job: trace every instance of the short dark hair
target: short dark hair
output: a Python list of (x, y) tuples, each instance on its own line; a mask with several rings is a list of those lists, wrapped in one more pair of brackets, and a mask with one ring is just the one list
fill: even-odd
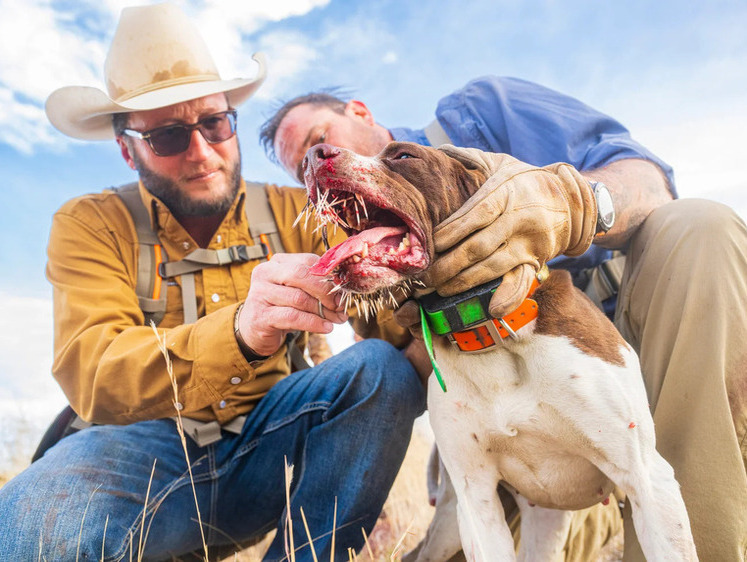
[(344, 113), (347, 102), (341, 99), (342, 94), (339, 92), (339, 88), (330, 88), (332, 89), (322, 91), (314, 92), (299, 96), (285, 102), (279, 102), (282, 104), (268, 120), (261, 126), (259, 140), (268, 158), (275, 163), (279, 163), (274, 148), (274, 144), (277, 131), (282, 121), (290, 110), (300, 105), (308, 104), (320, 107), (326, 107), (340, 114)]
[(129, 119), (129, 112), (123, 112), (119, 113), (112, 113), (112, 124), (115, 136), (119, 137), (123, 135), (123, 131), (128, 127)]

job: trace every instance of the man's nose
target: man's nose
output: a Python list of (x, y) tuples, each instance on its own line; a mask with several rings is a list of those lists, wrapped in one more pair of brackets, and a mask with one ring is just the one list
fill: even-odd
[(191, 133), (190, 143), (186, 152), (187, 159), (193, 161), (203, 161), (210, 157), (213, 150), (212, 146), (207, 141), (203, 136), (199, 129), (193, 129)]

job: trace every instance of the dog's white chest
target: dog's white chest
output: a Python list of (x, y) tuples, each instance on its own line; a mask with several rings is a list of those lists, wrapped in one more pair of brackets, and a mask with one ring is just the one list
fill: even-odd
[(469, 471), (497, 470), (502, 479), (531, 501), (549, 507), (576, 509), (592, 505), (608, 495), (613, 485), (590, 460), (589, 456), (602, 455), (612, 436), (609, 425), (628, 425), (641, 417), (632, 405), (619, 412), (608, 412), (603, 397), (629, 376), (628, 369), (611, 365), (598, 358), (585, 355), (563, 337), (532, 334), (518, 342), (509, 342), (493, 351), (479, 354), (463, 354), (442, 340), (436, 343), (436, 357), (447, 387), (446, 393), (431, 379), (429, 386), (429, 412), (439, 448), (460, 451), (465, 455), (460, 462), (470, 465)]

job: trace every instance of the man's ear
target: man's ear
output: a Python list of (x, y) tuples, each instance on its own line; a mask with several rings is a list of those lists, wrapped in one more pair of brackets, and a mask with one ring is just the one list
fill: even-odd
[(115, 139), (120, 148), (121, 154), (123, 158), (131, 169), (136, 170), (135, 163), (131, 153), (131, 149), (130, 147), (123, 137), (120, 136)]
[(359, 119), (372, 126), (375, 125), (375, 121), (371, 112), (363, 102), (356, 100), (351, 100), (346, 104), (344, 112), (347, 116)]

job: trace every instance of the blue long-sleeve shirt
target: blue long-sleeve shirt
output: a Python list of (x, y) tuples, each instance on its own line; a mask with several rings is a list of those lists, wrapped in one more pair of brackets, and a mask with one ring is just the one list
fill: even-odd
[[(672, 168), (647, 149), (632, 139), (628, 130), (619, 122), (573, 98), (536, 84), (516, 78), (486, 76), (472, 80), (463, 88), (441, 99), (436, 110), (436, 117), (453, 145), (509, 154), (522, 161), (537, 166), (543, 166), (557, 162), (569, 163), (581, 171), (599, 168), (621, 159), (636, 158), (648, 160), (659, 166), (666, 176), (672, 193), (676, 196)], [(572, 258), (561, 256), (550, 262), (552, 266), (567, 269), (576, 277), (580, 271), (598, 264), (609, 256), (609, 251), (593, 245), (583, 256)], [(430, 145), (423, 129), (391, 128), (390, 132), (395, 140)]]

